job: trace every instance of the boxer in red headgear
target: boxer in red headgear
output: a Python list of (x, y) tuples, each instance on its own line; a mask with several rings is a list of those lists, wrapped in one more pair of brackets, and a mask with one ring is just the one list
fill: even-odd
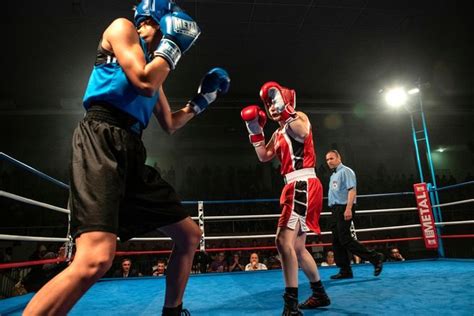
[[(250, 135), (250, 141), (254, 146), (257, 156), (261, 162), (269, 161), (277, 156), (281, 163), (281, 173), (285, 180), (285, 184), (280, 199), (281, 214), (278, 224), (276, 243), (281, 259), (286, 288), (284, 296), (285, 305), (283, 315), (302, 315), (300, 309), (316, 308), (329, 305), (330, 301), (321, 282), (317, 266), (312, 256), (305, 247), (306, 233), (310, 230), (320, 234), (319, 219), (322, 208), (322, 186), (315, 173), (316, 156), (314, 149), (311, 125), (307, 116), (301, 111), (296, 112), (296, 95), (295, 91), (282, 86), (275, 82), (266, 82), (260, 90), (260, 96), (266, 108), (268, 116), (279, 124), (279, 128), (274, 132), (269, 142), (265, 143), (263, 128), (268, 117), (263, 110), (256, 105), (247, 106), (241, 112), (241, 117), (245, 122)], [(298, 263), (309, 279), (312, 292), (312, 296), (303, 303), (298, 305)]]

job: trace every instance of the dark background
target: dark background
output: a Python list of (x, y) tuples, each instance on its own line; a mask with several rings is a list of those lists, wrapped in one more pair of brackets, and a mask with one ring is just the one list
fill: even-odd
[[(222, 173), (230, 168), (238, 179), (250, 185), (256, 180), (257, 159), (239, 114), (243, 106), (260, 103), (257, 92), (264, 82), (273, 80), (297, 90), (297, 109), (308, 114), (312, 122), (318, 159), (318, 171), (325, 182), (324, 153), (331, 148), (338, 148), (343, 154), (344, 162), (355, 170), (363, 193), (378, 193), (411, 190), (411, 182), (395, 187), (389, 179), (418, 179), (409, 116), (404, 110), (394, 111), (386, 107), (379, 91), (397, 85), (410, 88), (420, 81), (436, 172), (440, 176), (454, 176), (459, 183), (474, 174), (473, 91), (473, 25), (469, 1), (438, 1), (310, 0), (252, 1), (198, 0), (177, 2), (201, 25), (202, 35), (170, 75), (164, 87), (174, 109), (178, 109), (195, 94), (201, 75), (214, 66), (226, 67), (232, 79), (230, 92), (173, 136), (166, 135), (153, 119), (144, 135), (150, 163), (165, 171), (164, 176), (174, 169), (174, 183), (183, 199), (240, 198), (247, 197), (276, 198), (279, 192), (273, 185), (269, 163), (262, 169), (263, 187), (233, 189), (233, 184), (214, 182), (206, 171), (221, 168)], [(0, 97), (0, 150), (67, 183), (67, 172), (72, 132), (84, 113), (81, 101), (95, 57), (95, 51), (102, 32), (116, 17), (132, 17), (134, 1), (112, 0), (46, 0), (42, 1), (10, 1), (2, 4), (0, 23), (2, 45), (0, 59), (1, 74)], [(15, 193), (63, 206), (68, 195), (1, 161), (2, 189), (11, 188)], [(16, 226), (27, 220), (41, 226), (50, 221), (64, 224), (64, 215), (43, 213), (17, 206), (15, 215), (2, 216), (2, 226)], [(270, 121), (265, 131), (268, 138), (277, 126)], [(225, 194), (213, 188), (226, 187)], [(445, 152), (436, 152), (442, 146)]]
[[(418, 80), (423, 84), (423, 97), (433, 151), (441, 146), (448, 149), (443, 154), (434, 153), (435, 166), (440, 172), (462, 178), (473, 170), (473, 134), (470, 128), (473, 121), (473, 62), (472, 21), (466, 1), (309, 1), (178, 1), (179, 5), (195, 18), (203, 30), (196, 44), (183, 58), (163, 87), (176, 110), (193, 96), (202, 74), (212, 67), (221, 66), (228, 70), (232, 78), (230, 92), (174, 136), (165, 135), (153, 119), (144, 137), (151, 161), (166, 169), (173, 165), (178, 174), (186, 165), (257, 163), (238, 113), (243, 106), (259, 102), (258, 90), (265, 81), (274, 80), (297, 90), (297, 108), (309, 114), (315, 129), (315, 141), (320, 163), (322, 154), (331, 147), (338, 147), (344, 155), (345, 161), (360, 173), (369, 173), (381, 163), (392, 173), (416, 173), (409, 117), (404, 111), (389, 111), (384, 104), (378, 90), (399, 84), (409, 88)], [(67, 166), (71, 133), (83, 114), (81, 99), (94, 61), (97, 44), (102, 32), (113, 19), (122, 16), (131, 18), (134, 1), (51, 0), (6, 2), (1, 14), (2, 45), (0, 62), (3, 73), (0, 89), (0, 147), (2, 151), (41, 169), (54, 169), (55, 175), (67, 180), (61, 173)], [(268, 137), (277, 126), (270, 123), (267, 132)]]

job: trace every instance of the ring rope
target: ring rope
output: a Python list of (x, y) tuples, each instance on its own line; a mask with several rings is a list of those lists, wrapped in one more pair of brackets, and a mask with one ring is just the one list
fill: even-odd
[(47, 259), (30, 261), (18, 262), (14, 262), (10, 263), (0, 264), (0, 270), (5, 269), (16, 268), (33, 266), (37, 265), (50, 264), (54, 264), (66, 261), (65, 258), (55, 258), (51, 259)]
[(468, 220), (464, 221), (459, 221), (441, 222), (435, 223), (436, 226), (455, 225), (470, 224), (473, 224), (474, 222), (474, 220)]
[[(71, 261), (74, 242), (70, 232), (71, 212), (67, 209), (58, 207), (0, 190), (0, 197), (6, 197), (21, 202), (68, 214), (67, 238), (43, 237), (24, 236), (14, 235), (0, 235), (0, 240), (44, 241), (55, 242), (65, 242), (66, 250), (66, 256), (62, 261)], [(246, 215), (224, 216), (211, 216), (205, 217), (203, 209), (199, 212), (198, 217), (192, 217), (193, 220), (199, 220), (202, 225), (201, 230), (204, 230), (204, 219), (210, 220), (255, 219), (276, 218), (280, 216), (279, 214)], [(69, 186), (58, 180), (43, 173), (1, 152), (0, 153), (0, 159), (4, 159), (19, 167), (53, 183), (68, 190)], [(227, 200), (205, 201), (183, 201), (182, 204), (198, 204), (202, 208), (203, 203), (210, 204), (249, 203), (274, 202), (278, 202), (280, 199), (248, 199), (246, 200)], [(226, 236), (208, 236), (201, 238), (200, 247), (197, 251), (205, 251), (205, 240), (217, 240), (243, 238), (272, 238), (276, 236), (273, 234), (269, 235)], [(407, 207), (403, 208), (398, 208), (371, 210), (359, 210), (357, 214), (385, 213), (392, 212), (412, 211), (417, 210), (417, 207)], [(361, 229), (354, 230), (356, 232), (362, 232), (388, 230), (421, 227), (421, 224)], [(399, 193), (388, 193), (359, 195), (358, 198), (408, 195), (414, 195), (414, 192), (401, 192)], [(443, 222), (435, 223), (436, 227), (448, 225), (458, 225), (474, 223), (474, 220), (462, 221)], [(433, 205), (433, 208), (474, 202), (474, 198), (465, 200)], [(471, 181), (439, 188), (431, 188), (430, 192), (454, 188), (474, 183), (474, 181)], [(172, 240), (166, 237), (164, 238), (132, 238), (131, 241), (147, 241)], [(44, 262), (40, 264), (51, 263), (59, 263), (59, 259), (47, 259), (51, 262)], [(332, 212), (321, 212), (322, 216), (332, 215)], [(321, 235), (328, 235), (332, 232), (321, 232)], [(422, 237), (414, 237), (416, 240), (422, 239)], [(317, 235), (312, 232), (307, 235)], [(0, 263), (0, 269), (5, 267)], [(32, 265), (28, 261), (25, 265)], [(453, 236), (445, 238), (456, 238)], [(118, 251), (116, 255), (120, 255)]]
[[(8, 198), (21, 202), (28, 204), (42, 207), (48, 209), (63, 213), (70, 214), (70, 212), (68, 209), (62, 208), (49, 204), (41, 202), (24, 197), (11, 193), (1, 190), (0, 191), (0, 196)], [(205, 219), (210, 220), (220, 220), (243, 219), (273, 218), (277, 218), (281, 215), (277, 214), (262, 214), (258, 215), (242, 215), (220, 216), (205, 216)], [(407, 207), (403, 208), (391, 208), (387, 209), (365, 210), (358, 210), (357, 213), (362, 214), (383, 213), (392, 212), (413, 211), (418, 209), (415, 207)], [(436, 205), (433, 205), (433, 207), (442, 207), (470, 203), (474, 202), (474, 199), (468, 199), (454, 202), (444, 203)], [(328, 216), (332, 214), (331, 212), (322, 212), (320, 216)], [(198, 220), (198, 217), (192, 217), (193, 220)]]
[(441, 191), (443, 190), (455, 188), (467, 185), (474, 184), (474, 181), (466, 181), (466, 182), (450, 185), (439, 188), (433, 189), (429, 191)]
[(69, 185), (66, 184), (42, 172), (37, 170), (30, 166), (24, 163), (13, 158), (2, 152), (0, 152), (0, 159), (4, 159), (21, 168), (32, 173), (61, 187), (67, 189), (69, 189)]
[[(0, 196), (7, 197), (22, 202), (38, 206), (68, 214), (68, 230), (67, 239), (50, 237), (35, 237), (8, 235), (0, 235), (0, 239), (13, 240), (60, 241), (66, 241), (68, 258), (70, 259), (72, 252), (73, 240), (70, 234), (70, 211), (66, 209), (55, 206), (30, 199), (4, 191), (0, 191)], [(19, 167), (60, 186), (68, 190), (69, 186), (60, 181), (21, 162), (0, 151), (0, 158), (8, 161)], [(249, 215), (225, 216), (213, 216), (205, 217), (203, 212), (197, 217), (192, 217), (193, 219), (202, 220), (206, 219), (211, 220), (249, 219), (274, 218), (279, 217), (279, 214)], [(203, 201), (183, 201), (182, 204), (194, 204), (203, 205), (203, 203), (209, 204), (248, 203), (271, 202), (278, 202), (278, 199), (256, 199), (248, 200), (225, 200)], [(369, 210), (360, 210), (358, 214), (382, 213), (400, 211), (408, 211), (417, 210), (416, 206), (407, 208), (400, 208)], [(405, 228), (420, 227), (421, 223), (416, 225), (411, 225), (361, 229), (355, 231), (358, 232), (370, 231), (400, 229)], [(399, 193), (388, 193), (359, 195), (358, 198), (407, 195), (413, 195), (415, 192), (401, 192)], [(474, 183), (474, 181), (468, 181), (468, 182), (452, 185), (441, 188), (434, 188), (429, 191), (438, 191), (462, 186)], [(435, 205), (432, 207), (437, 207), (462, 204), (467, 203), (474, 202), (474, 199), (459, 201)], [(473, 221), (458, 221), (456, 222), (444, 222), (434, 224), (437, 226), (452, 225), (472, 223)], [(240, 238), (266, 238), (260, 235), (252, 235), (250, 236), (241, 236)], [(168, 238), (153, 238), (153, 240), (171, 240)], [(212, 236), (205, 239), (217, 239), (220, 237)], [(331, 212), (324, 212), (320, 215), (331, 215)], [(322, 232), (321, 235), (330, 234), (332, 232)], [(141, 238), (135, 238), (134, 240), (144, 240)], [(230, 238), (238, 238), (234, 236)], [(204, 243), (204, 238), (201, 242)]]
[[(0, 240), (9, 240), (32, 241), (46, 241), (65, 242), (69, 240), (68, 238), (40, 237), (32, 236), (4, 235), (0, 234)], [(206, 240), (233, 239), (247, 239), (270, 238), (274, 238), (277, 234), (269, 234), (265, 235), (251, 235), (229, 236), (206, 236)], [(421, 227), (421, 224), (410, 224), (412, 225), (392, 226), (387, 226), (374, 228), (356, 229), (356, 232), (365, 232), (387, 230), (395, 230), (399, 229)], [(168, 241), (172, 239), (168, 237), (139, 237), (130, 239), (129, 241)], [(443, 222), (435, 223), (436, 226), (457, 225), (470, 224), (474, 224), (474, 220), (467, 220), (465, 221), (459, 221)], [(328, 231), (326, 232), (321, 232), (320, 235), (328, 235), (333, 233)], [(307, 236), (316, 235), (315, 233), (308, 233)]]
[(444, 203), (436, 205), (431, 206), (433, 207), (441, 207), (455, 205), (464, 204), (474, 202), (474, 199), (468, 199), (459, 201)]
[(70, 239), (67, 238), (51, 237), (28, 236), (14, 235), (12, 235), (0, 234), (0, 240), (4, 240), (23, 241), (35, 241), (56, 242), (66, 242)]
[[(5, 269), (16, 268), (30, 266), (63, 262), (66, 259), (60, 258), (55, 258), (51, 259), (47, 259), (31, 261), (17, 262), (0, 264), (0, 270)], [(259, 246), (257, 247), (239, 247), (217, 248), (206, 249), (207, 253), (226, 251), (240, 251), (263, 250), (272, 250), (276, 249), (276, 246)], [(114, 254), (117, 256), (146, 255), (163, 254), (167, 254), (171, 253), (171, 250), (154, 250), (152, 251), (118, 251)], [(423, 237), (405, 237), (403, 238), (398, 238), (374, 240), (359, 241), (364, 244), (382, 243), (391, 242), (410, 241), (423, 240)], [(463, 235), (458, 234), (454, 235), (442, 235), (441, 238), (447, 239), (474, 238), (474, 234), (465, 234)], [(305, 247), (323, 247), (333, 245), (330, 243), (314, 243), (310, 244), (306, 244)], [(196, 252), (200, 251), (196, 248)]]
[(48, 209), (63, 213), (70, 214), (70, 211), (64, 208), (61, 208), (56, 206), (41, 202), (24, 197), (11, 193), (1, 190), (0, 191), (0, 196), (6, 197), (14, 200), (28, 204), (42, 207)]
[[(54, 183), (63, 188), (69, 189), (69, 185), (66, 184), (20, 161), (0, 151), (0, 159), (4, 159), (21, 168), (41, 177), (42, 178)], [(182, 204), (198, 204), (199, 202), (203, 202), (207, 204), (213, 204), (236, 203), (245, 203), (252, 202), (250, 203), (267, 202), (276, 202), (280, 199), (249, 199), (247, 200), (221, 200), (199, 201), (183, 201)], [(358, 195), (358, 198), (375, 197), (391, 196), (404, 195), (414, 195), (414, 192), (395, 192), (391, 193), (382, 193), (372, 194)], [(474, 181), (469, 181), (460, 183), (438, 188), (433, 188), (429, 191), (439, 191), (463, 186), (467, 185), (474, 184)], [(324, 199), (328, 199), (325, 196)]]
[[(274, 238), (277, 234), (268, 234), (264, 235), (251, 235), (229, 236), (206, 236), (206, 240), (232, 239), (247, 239), (270, 238)], [(385, 230), (393, 230), (400, 229), (421, 227), (421, 224), (410, 224), (412, 225), (394, 226), (389, 226), (373, 228), (360, 229), (356, 229), (356, 232), (365, 232)], [(460, 221), (444, 222), (435, 223), (436, 226), (452, 225), (473, 224), (474, 220), (468, 220), (464, 221)], [(133, 238), (129, 241), (143, 241), (166, 240), (172, 240), (169, 238), (156, 238), (151, 237), (147, 238)], [(320, 235), (328, 235), (333, 233), (329, 231), (321, 232)], [(317, 235), (316, 233), (307, 233), (308, 236)]]

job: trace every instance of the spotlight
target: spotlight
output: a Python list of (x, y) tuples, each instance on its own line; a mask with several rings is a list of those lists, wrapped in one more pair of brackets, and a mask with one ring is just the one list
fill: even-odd
[(385, 99), (388, 105), (396, 108), (401, 106), (405, 104), (407, 100), (407, 94), (404, 88), (393, 88), (395, 89), (388, 90), (385, 95)]

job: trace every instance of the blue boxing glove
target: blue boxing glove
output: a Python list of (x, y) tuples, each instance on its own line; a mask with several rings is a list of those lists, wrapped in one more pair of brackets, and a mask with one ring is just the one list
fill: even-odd
[(210, 70), (202, 79), (200, 85), (198, 89), (198, 93), (188, 104), (193, 110), (197, 114), (201, 113), (204, 110), (209, 106), (209, 104), (215, 101), (218, 95), (226, 94), (230, 86), (230, 78), (228, 74), (224, 69), (218, 67)]
[(177, 11), (164, 15), (160, 21), (160, 27), (163, 37), (153, 55), (163, 57), (170, 65), (171, 69), (175, 69), (176, 66), (182, 54), (184, 54), (197, 39), (201, 32), (196, 22), (188, 15), (182, 11), (177, 10)]

